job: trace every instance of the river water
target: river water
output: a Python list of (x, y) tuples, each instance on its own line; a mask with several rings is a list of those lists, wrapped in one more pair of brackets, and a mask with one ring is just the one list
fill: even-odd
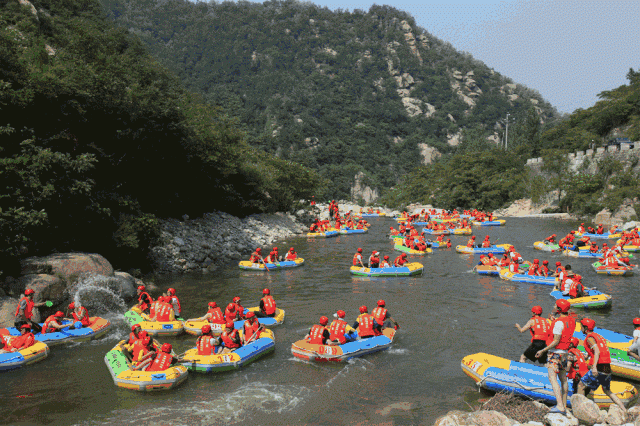
[[(279, 306), (287, 311), (285, 323), (275, 329), (276, 352), (235, 372), (216, 374), (192, 374), (183, 385), (169, 392), (145, 394), (116, 387), (103, 360), (104, 354), (129, 333), (122, 317), (126, 306), (109, 292), (91, 291), (91, 285), (79, 296), (93, 314), (110, 318), (115, 326), (103, 339), (89, 343), (53, 348), (48, 359), (23, 369), (1, 374), (0, 400), (1, 424), (162, 424), (181, 425), (244, 424), (261, 425), (298, 424), (317, 425), (340, 424), (432, 424), (437, 417), (453, 409), (468, 410), (484, 397), (460, 368), (460, 359), (469, 354), (482, 351), (516, 360), (529, 342), (528, 333), (520, 335), (513, 323), (527, 323), (532, 305), (542, 305), (545, 317), (554, 304), (549, 287), (510, 282), (470, 272), (478, 258), (455, 253), (455, 244), (465, 244), (468, 237), (451, 237), (454, 248), (434, 251), (432, 255), (413, 258), (425, 265), (425, 274), (416, 277), (381, 279), (353, 278), (348, 271), (356, 247), (396, 257), (387, 234), (392, 219), (373, 219), (370, 233), (329, 239), (294, 238), (279, 243), (281, 253), (293, 245), (306, 262), (303, 267), (285, 271), (263, 272), (243, 271), (232, 265), (211, 275), (166, 277), (155, 281), (160, 288), (176, 287), (185, 317), (203, 316), (210, 300), (224, 306), (236, 295), (241, 296), (244, 306), (257, 306), (263, 288), (269, 287)], [(359, 306), (366, 304), (371, 310), (381, 297), (401, 327), (391, 349), (343, 364), (319, 365), (297, 360), (290, 352), (291, 343), (303, 337), (318, 318), (344, 308), (348, 321), (354, 321)], [(570, 259), (555, 253), (543, 253), (533, 249), (533, 242), (555, 233), (561, 236), (577, 226), (563, 221), (512, 218), (502, 227), (473, 228), (478, 240), (488, 235), (499, 243), (513, 243), (526, 260), (536, 258), (572, 264), (573, 269), (585, 277), (585, 283), (614, 296), (612, 310), (590, 313), (599, 326), (631, 334), (631, 319), (638, 315), (637, 292), (638, 278), (597, 276), (586, 259)], [(178, 353), (194, 345), (195, 337), (186, 335), (160, 340), (172, 343)]]

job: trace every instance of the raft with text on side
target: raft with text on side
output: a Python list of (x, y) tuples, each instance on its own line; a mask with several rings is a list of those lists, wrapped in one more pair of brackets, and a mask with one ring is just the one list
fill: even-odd
[(470, 228), (456, 228), (450, 231), (454, 235), (471, 235), (472, 233), (472, 229)]
[(471, 221), (471, 224), (475, 226), (501, 226), (505, 225), (506, 221), (502, 219), (498, 220), (488, 221)]
[(577, 258), (582, 258), (597, 259), (602, 257), (604, 253), (593, 253), (588, 250), (572, 250), (566, 249), (561, 252), (566, 256)]
[[(236, 349), (230, 353), (220, 354), (200, 355), (195, 347), (186, 351), (183, 360), (183, 365), (192, 371), (208, 373), (211, 372), (220, 372), (238, 369), (274, 351), (275, 345), (273, 331), (268, 329), (260, 332), (259, 337), (251, 342)], [(243, 337), (243, 330), (241, 329), (237, 332)]]
[(360, 216), (363, 218), (367, 218), (382, 217), (386, 216), (386, 213), (382, 212), (380, 213), (364, 213)]
[(172, 321), (161, 322), (155, 321), (151, 321), (148, 315), (142, 312), (136, 305), (124, 314), (126, 320), (131, 327), (136, 324), (140, 324), (141, 329), (152, 336), (159, 336), (164, 337), (180, 335), (184, 330), (183, 321), (176, 319)]
[(310, 232), (306, 234), (307, 237), (314, 238), (325, 238), (336, 237), (340, 235), (340, 233), (336, 230), (327, 230), (329, 231), (319, 232)]
[(363, 234), (368, 232), (368, 229), (359, 229), (343, 228), (338, 232), (343, 235), (356, 234)]
[(422, 233), (423, 233), (426, 235), (450, 235), (451, 231), (447, 229), (441, 230), (436, 230), (423, 228), (421, 232)]
[[(476, 382), (479, 387), (494, 392), (509, 392), (546, 403), (552, 405), (556, 405), (556, 400), (546, 367), (513, 361), (500, 357), (484, 353), (476, 353), (462, 358), (461, 366), (464, 373)], [(635, 387), (627, 382), (611, 381), (610, 388), (612, 392), (617, 395), (626, 406), (630, 405), (637, 397), (638, 393)], [(610, 406), (612, 402), (600, 387), (594, 392), (590, 392), (589, 397), (601, 408)], [(569, 396), (573, 394), (570, 380), (569, 391)], [(566, 405), (571, 406), (569, 397)]]
[[(0, 354), (0, 371), (5, 371), (15, 369), (38, 362), (46, 358), (49, 353), (49, 348), (47, 344), (43, 342), (35, 342), (32, 346), (13, 352)], [(0, 337), (8, 343), (14, 336), (9, 336), (8, 334), (0, 335)]]
[(364, 268), (356, 266), (352, 266), (350, 269), (350, 273), (357, 276), (376, 277), (385, 277), (408, 276), (415, 275), (423, 273), (423, 264), (416, 262), (408, 263), (401, 267), (375, 268)]
[(633, 269), (630, 267), (626, 267), (621, 265), (617, 267), (610, 267), (598, 261), (592, 264), (592, 266), (597, 274), (602, 274), (606, 275), (623, 276), (633, 276)]
[[(294, 260), (287, 260), (276, 263), (266, 263), (266, 266), (269, 270), (290, 268), (302, 266), (304, 263), (304, 258), (297, 258)], [(254, 263), (250, 261), (240, 261), (238, 265), (240, 269), (249, 270), (257, 270), (264, 271), (265, 267), (265, 264), (261, 263)]]
[(188, 370), (185, 366), (178, 364), (174, 365), (163, 371), (146, 371), (132, 370), (132, 366), (122, 351), (122, 346), (126, 342), (123, 340), (105, 355), (104, 360), (108, 368), (116, 386), (128, 389), (140, 391), (153, 391), (168, 390), (177, 386), (186, 380), (188, 376)]
[(502, 244), (498, 245), (493, 245), (490, 247), (482, 248), (484, 247), (468, 247), (464, 245), (456, 245), (456, 252), (464, 254), (477, 254), (477, 255), (490, 253), (495, 254), (502, 254), (506, 252), (511, 246), (510, 244)]
[(552, 244), (547, 242), (539, 241), (535, 241), (533, 245), (534, 248), (543, 251), (550, 252), (554, 252), (561, 251), (561, 249), (559, 245), (554, 243)]
[[(184, 329), (186, 333), (197, 336), (201, 335), (201, 329), (204, 325), (208, 325), (211, 327), (213, 335), (219, 335), (225, 330), (225, 324), (216, 324), (205, 321), (184, 321)], [(268, 317), (258, 318), (259, 323), (268, 327), (272, 327), (280, 325), (284, 322), (285, 316), (285, 311), (276, 307), (275, 317)], [(234, 328), (241, 330), (245, 321), (246, 320), (239, 320), (234, 322)], [(261, 308), (257, 307), (253, 307), (249, 308), (245, 308), (244, 311), (245, 315), (250, 311), (257, 312)]]
[(496, 265), (478, 265), (475, 267), (475, 271), (480, 275), (499, 275), (502, 268), (500, 266)]
[(403, 245), (395, 244), (394, 246), (394, 250), (407, 253), (409, 254), (422, 255), (430, 254), (434, 251), (432, 249), (427, 247), (425, 251), (423, 251), (412, 249)]
[(575, 236), (578, 237), (588, 236), (591, 239), (619, 239), (623, 236), (622, 235), (621, 233), (616, 233), (612, 234), (608, 232), (602, 234), (590, 233), (584, 233), (584, 234), (577, 232), (576, 231)]
[[(43, 333), (34, 333), (35, 340), (46, 343), (49, 347), (72, 342), (87, 342), (91, 340), (96, 339), (104, 335), (112, 325), (109, 320), (99, 317), (90, 317), (90, 325), (84, 328), (81, 322), (63, 321), (61, 325), (69, 325), (70, 327), (55, 332), (42, 334)], [(18, 337), (21, 333), (13, 327), (4, 329), (0, 329), (0, 334), (5, 334)], [(41, 328), (44, 324), (40, 324)]]
[(561, 299), (565, 299), (571, 304), (571, 308), (596, 309), (603, 309), (611, 307), (612, 303), (612, 297), (597, 290), (585, 290), (585, 292), (589, 295), (573, 299), (568, 296), (564, 296), (561, 291), (557, 290), (553, 291), (549, 294), (557, 300)]
[(509, 268), (503, 268), (499, 274), (502, 279), (510, 281), (537, 284), (555, 286), (558, 277), (552, 276), (547, 276), (549, 277), (509, 272)]
[(291, 347), (291, 351), (294, 356), (308, 361), (325, 362), (345, 362), (353, 358), (359, 357), (388, 349), (393, 342), (396, 332), (393, 328), (389, 327), (382, 330), (382, 335), (353, 341), (338, 345), (328, 345), (312, 344), (304, 339), (292, 343)]

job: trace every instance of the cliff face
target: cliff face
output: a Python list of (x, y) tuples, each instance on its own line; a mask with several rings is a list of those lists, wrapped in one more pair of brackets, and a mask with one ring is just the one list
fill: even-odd
[(208, 102), (223, 106), (242, 122), (252, 144), (282, 158), (300, 162), (317, 170), (332, 182), (333, 197), (362, 196), (358, 182), (365, 179), (372, 195), (394, 184), (413, 167), (428, 163), (470, 141), (469, 129), (474, 129), (474, 138), (489, 144), (500, 143), (503, 131), (500, 121), (509, 112), (512, 116), (534, 114), (538, 122), (548, 122), (556, 117), (556, 111), (535, 92), (517, 84), (418, 27), (410, 15), (387, 6), (373, 6), (369, 11), (335, 12), (311, 4), (292, 1), (271, 1), (263, 3), (194, 3), (184, 0), (101, 0), (117, 24), (135, 33), (146, 43), (155, 57), (179, 76), (189, 87), (202, 93)]

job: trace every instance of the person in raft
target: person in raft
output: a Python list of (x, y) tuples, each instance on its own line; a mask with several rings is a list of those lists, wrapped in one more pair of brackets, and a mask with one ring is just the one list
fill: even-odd
[(475, 236), (471, 236), (471, 237), (468, 241), (466, 247), (471, 248), (475, 248), (476, 246), (475, 240), (476, 238)]
[(89, 314), (86, 308), (82, 306), (78, 303), (73, 302), (68, 305), (68, 309), (67, 316), (73, 317), (74, 322), (81, 322), (83, 327), (87, 327), (91, 325)]
[(380, 262), (379, 254), (381, 253), (375, 250), (374, 250), (369, 258), (369, 267), (372, 268), (379, 268)]
[(41, 302), (35, 303), (33, 300), (35, 292), (31, 289), (26, 289), (23, 296), (19, 302), (15, 314), (14, 325), (16, 329), (21, 329), (22, 325), (27, 324), (31, 325), (31, 329), (37, 333), (41, 331), (41, 327), (38, 323), (33, 321), (33, 308), (44, 306), (46, 302)]
[(251, 254), (250, 258), (250, 262), (255, 263), (260, 263), (264, 264), (265, 262), (263, 258), (262, 259), (261, 248), (257, 247), (259, 248), (254, 249), (256, 250)]
[(172, 345), (168, 343), (164, 343), (161, 347), (160, 351), (155, 351), (149, 352), (146, 359), (136, 366), (133, 370), (154, 371), (163, 371), (182, 361), (182, 358), (175, 357), (171, 354), (172, 350)]
[(271, 295), (270, 289), (266, 288), (262, 290), (263, 296), (261, 299), (259, 307), (260, 307), (259, 311), (254, 314), (259, 318), (270, 317), (275, 317), (277, 310), (276, 303), (274, 299)]
[(297, 252), (295, 252), (294, 247), (290, 247), (290, 248), (286, 255), (285, 256), (285, 260), (288, 261), (293, 261), (297, 259)]
[(151, 297), (147, 291), (146, 293), (146, 287), (143, 285), (139, 285), (137, 289), (138, 304), (137, 305), (142, 312), (149, 314), (150, 307), (153, 301)]
[(394, 261), (394, 267), (403, 267), (404, 264), (408, 262), (406, 253), (401, 253)]
[(319, 324), (316, 324), (311, 327), (308, 334), (303, 338), (312, 344), (327, 345), (335, 345), (335, 342), (332, 342), (330, 338), (331, 334), (329, 330), (326, 327), (328, 323), (328, 317), (322, 315), (319, 320)]
[(363, 250), (362, 248), (358, 248), (356, 253), (353, 258), (353, 266), (360, 266), (364, 268), (368, 266), (363, 262), (363, 260), (362, 256)]
[(603, 337), (593, 331), (595, 327), (595, 320), (588, 318), (584, 318), (579, 322), (583, 327), (586, 334), (584, 341), (584, 347), (587, 354), (588, 365), (592, 367), (589, 372), (582, 377), (578, 386), (578, 393), (585, 396), (585, 389), (589, 388), (594, 391), (601, 386), (604, 393), (626, 413), (626, 408), (616, 394), (612, 392), (610, 388), (611, 378), (611, 358), (606, 341)]
[(173, 288), (168, 288), (167, 291), (165, 298), (167, 302), (171, 305), (174, 311), (176, 317), (180, 317), (181, 315), (181, 305), (179, 299), (176, 294), (176, 290)]
[[(582, 352), (576, 348), (580, 345), (580, 340), (573, 336), (568, 354), (568, 359), (567, 378), (573, 380), (572, 389), (574, 394), (578, 392), (578, 386), (582, 377), (586, 375), (589, 370), (589, 368)], [(586, 394), (591, 390), (587, 387)]]
[(155, 315), (151, 316), (150, 320), (158, 322), (170, 322), (175, 320), (175, 313), (171, 305), (167, 301), (168, 298), (163, 297), (165, 296), (160, 296), (155, 303)]
[(332, 322), (329, 328), (330, 336), (330, 340), (336, 344), (344, 344), (357, 338), (356, 330), (347, 323), (345, 319), (346, 313), (342, 310), (338, 310), (334, 316), (336, 319), (332, 321)]
[(131, 326), (131, 331), (128, 339), (124, 345), (120, 345), (122, 352), (130, 362), (133, 358), (133, 348), (136, 341), (140, 339), (140, 335), (142, 331), (140, 324), (135, 324)]
[(632, 357), (639, 361), (640, 361), (640, 318), (637, 317), (633, 319), (634, 330), (633, 333), (633, 339), (632, 343), (628, 349), (627, 354), (630, 357)]
[(71, 321), (70, 317), (65, 319), (63, 311), (58, 311), (53, 315), (49, 316), (45, 321), (42, 328), (41, 334), (51, 333), (56, 332), (62, 329), (67, 328), (73, 325), (72, 323), (64, 325), (61, 323), (65, 320)]
[(259, 321), (255, 313), (250, 311), (246, 314), (246, 319), (243, 325), (243, 334), (244, 345), (245, 345), (259, 338), (261, 331), (265, 330), (265, 326), (259, 323)]
[(239, 333), (234, 327), (234, 321), (227, 321), (224, 332), (222, 333), (220, 337), (223, 342), (225, 347), (221, 352), (223, 354), (232, 352), (236, 349), (242, 347), (242, 340)]
[(380, 335), (382, 334), (382, 324), (377, 321), (372, 315), (368, 313), (368, 308), (364, 305), (359, 308), (360, 314), (355, 321), (352, 327), (357, 330), (359, 338), (368, 338)]
[(392, 266), (390, 263), (390, 257), (387, 255), (386, 254), (383, 258), (383, 260), (381, 263), (380, 267), (383, 268), (388, 268)]
[(20, 350), (25, 349), (35, 344), (36, 340), (34, 335), (31, 331), (31, 326), (28, 324), (23, 324), (20, 328), (21, 336), (11, 337), (7, 335), (3, 335), (0, 339), (0, 343), (5, 347), (0, 347), (0, 354), (4, 353), (8, 353), (15, 352)]
[(547, 319), (541, 317), (543, 311), (541, 306), (533, 306), (531, 310), (533, 315), (526, 324), (522, 327), (516, 322), (515, 327), (522, 333), (529, 329), (531, 336), (531, 342), (524, 352), (521, 356), (519, 361), (523, 363), (528, 359), (535, 363), (536, 361), (542, 364), (547, 364), (547, 357), (546, 353), (537, 359), (536, 354), (537, 352), (546, 347), (546, 342), (551, 333), (550, 325)]
[(199, 355), (215, 355), (219, 351), (221, 351), (221, 347), (219, 350), (220, 340), (214, 337), (213, 338), (212, 330), (210, 325), (204, 325), (201, 329), (202, 334), (197, 338), (196, 343), (196, 347)]
[(560, 299), (556, 301), (556, 312), (560, 315), (554, 319), (551, 325), (551, 331), (553, 338), (549, 344), (536, 353), (536, 358), (540, 358), (548, 352), (548, 360), (547, 364), (548, 374), (557, 403), (557, 405), (550, 410), (550, 413), (558, 413), (566, 415), (566, 404), (568, 393), (567, 366), (568, 358), (567, 360), (568, 353), (575, 328), (575, 319), (568, 315), (570, 307), (570, 303), (564, 299)]
[(380, 299), (377, 303), (377, 307), (372, 310), (371, 314), (378, 323), (382, 324), (382, 328), (390, 327), (393, 322), (394, 325), (394, 329), (397, 330), (400, 328), (398, 323), (391, 317), (389, 312), (386, 308), (386, 304), (384, 300)]
[(486, 235), (484, 240), (482, 244), (483, 249), (484, 248), (488, 248), (492, 247), (492, 243), (491, 243), (488, 235)]

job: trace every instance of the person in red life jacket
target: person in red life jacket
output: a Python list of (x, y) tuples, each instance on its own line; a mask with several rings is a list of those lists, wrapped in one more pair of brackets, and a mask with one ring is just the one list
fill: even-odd
[(479, 261), (476, 266), (488, 266), (488, 258), (486, 258), (484, 254), (481, 254), (479, 258)]
[(553, 234), (552, 235), (544, 239), (544, 243), (545, 242), (549, 244), (554, 244), (556, 241), (557, 234)]
[(356, 330), (349, 325), (347, 323), (345, 319), (346, 313), (342, 310), (338, 310), (334, 316), (336, 319), (332, 321), (329, 330), (330, 335), (329, 338), (333, 343), (338, 344), (343, 344), (356, 339), (357, 337)]
[(539, 261), (538, 259), (534, 259), (533, 264), (532, 263), (528, 270), (528, 275), (532, 275), (536, 276), (540, 275), (540, 270)]
[(167, 302), (167, 298), (161, 296), (158, 300), (159, 303), (156, 307), (156, 315), (150, 319), (153, 321), (162, 322), (170, 322), (175, 320), (175, 313), (171, 305)]
[(563, 296), (569, 296), (571, 287), (574, 283), (574, 274), (572, 270), (570, 265), (566, 265), (563, 272), (559, 276), (559, 282), (560, 286), (559, 290), (562, 291)]
[(128, 345), (132, 345), (136, 342), (135, 341), (139, 339), (139, 336), (142, 330), (140, 324), (134, 324), (136, 325), (132, 325), (131, 330), (128, 341), (127, 342)]
[(273, 248), (272, 252), (276, 255), (275, 256), (276, 261), (283, 261), (283, 257), (279, 254), (278, 249), (277, 247), (273, 247)]
[(212, 324), (223, 324), (227, 323), (221, 310), (218, 306), (216, 302), (208, 302), (208, 310), (206, 314), (202, 317), (190, 319), (186, 320), (195, 322), (200, 321), (207, 321)]
[(436, 238), (436, 241), (440, 243), (440, 242), (444, 242), (444, 235), (442, 234), (440, 235)]
[(372, 268), (379, 268), (380, 263), (379, 252), (374, 250), (369, 258), (369, 267)]
[(520, 254), (521, 253), (516, 252), (514, 246), (510, 246), (509, 253), (509, 255), (511, 259), (519, 264), (524, 262), (524, 260)]
[(0, 335), (0, 343), (5, 343), (4, 349), (0, 349), (0, 354), (5, 353), (16, 352), (20, 350), (25, 349), (35, 344), (36, 340), (34, 335), (31, 331), (31, 326), (28, 324), (23, 324), (20, 328), (21, 335), (19, 336), (9, 338), (8, 342), (5, 342)]
[(573, 380), (573, 394), (577, 393), (580, 380), (590, 370), (582, 352), (576, 348), (581, 344), (579, 338), (573, 337), (571, 341), (570, 349), (568, 351), (568, 361), (567, 378)]
[(588, 233), (595, 234), (596, 232), (596, 230), (592, 227), (587, 227), (587, 229)]
[(277, 309), (276, 303), (270, 292), (268, 288), (262, 290), (263, 296), (260, 301), (260, 306), (259, 304), (260, 310), (256, 314), (256, 316), (261, 317), (273, 317), (276, 315)]
[(264, 259), (264, 263), (274, 264), (278, 263), (278, 260), (277, 253), (273, 251), (271, 251)]
[[(261, 254), (261, 250), (259, 247), (255, 249), (255, 250), (251, 255), (249, 260), (253, 263), (264, 263), (264, 259), (263, 259)], [(312, 228), (310, 232), (314, 232)]]
[(578, 248), (578, 251), (580, 248), (584, 249), (588, 249), (591, 245), (591, 241), (589, 237), (585, 235), (584, 235), (576, 242), (575, 246)]
[(385, 255), (380, 265), (381, 268), (388, 268), (392, 266), (390, 262), (390, 257), (387, 255)]
[(316, 197), (312, 196), (312, 200), (310, 201), (310, 205), (311, 207), (315, 207), (316, 206), (316, 202), (314, 198)]
[(582, 224), (578, 227), (578, 233), (582, 234), (585, 233), (586, 229), (585, 228), (584, 223), (580, 223)]
[(546, 277), (548, 277), (551, 273), (548, 267), (548, 260), (544, 260), (541, 267), (540, 268), (540, 275)]
[(504, 253), (502, 257), (499, 262), (499, 266), (502, 268), (509, 267), (511, 261), (509, 258), (507, 253)]
[(152, 304), (153, 300), (147, 291), (144, 285), (137, 286), (138, 303), (137, 305), (142, 312), (149, 314), (150, 305)]
[(549, 321), (541, 316), (543, 311), (541, 306), (533, 306), (531, 311), (533, 315), (526, 324), (522, 327), (516, 322), (515, 327), (522, 333), (529, 329), (531, 336), (531, 342), (530, 344), (521, 356), (519, 361), (523, 363), (528, 359), (535, 363), (536, 361), (542, 364), (546, 364), (547, 360), (546, 353), (537, 359), (536, 354), (537, 352), (546, 347), (547, 343), (546, 343), (550, 336), (551, 332)]
[(447, 248), (451, 248), (452, 244), (450, 239), (447, 239), (447, 243), (446, 246)]
[(293, 261), (297, 259), (297, 252), (295, 252), (294, 247), (290, 247), (290, 248), (285, 257), (285, 260), (289, 261)]
[(219, 339), (213, 337), (212, 330), (210, 325), (204, 325), (201, 329), (202, 334), (197, 338), (196, 342), (196, 346), (198, 355), (213, 355), (217, 353), (219, 344), (220, 344)]
[[(134, 342), (130, 349), (131, 355), (131, 362), (136, 366), (143, 361), (148, 358), (151, 352), (155, 351), (152, 338), (148, 334), (146, 331), (141, 331), (138, 335), (138, 339)], [(123, 351), (126, 355), (128, 354)]]
[(399, 231), (394, 229), (393, 227), (390, 227), (390, 235), (392, 236), (399, 235)]
[(476, 247), (475, 242), (475, 236), (472, 236), (468, 241), (466, 247), (470, 248), (474, 248)]
[(396, 331), (400, 328), (398, 323), (391, 317), (389, 312), (386, 308), (386, 304), (384, 300), (380, 299), (377, 303), (377, 307), (372, 310), (371, 314), (378, 323), (382, 325), (382, 328), (390, 327), (392, 323)]
[(590, 253), (597, 253), (599, 251), (599, 247), (597, 245), (593, 240), (589, 248)]
[(486, 259), (487, 265), (489, 266), (493, 266), (497, 264), (498, 262), (498, 261), (494, 256), (492, 253), (488, 253)]
[(508, 267), (509, 267), (509, 271), (514, 274), (519, 274), (523, 271), (520, 271), (519, 266), (519, 265), (516, 261), (512, 260), (511, 260)]
[(363, 261), (362, 254), (363, 250), (362, 248), (358, 248), (356, 253), (353, 258), (353, 266), (357, 266), (366, 267)]
[(225, 311), (224, 315), (225, 319), (225, 322), (232, 322), (236, 320), (237, 318), (236, 308), (234, 303), (229, 303), (226, 308)]
[(319, 324), (316, 324), (311, 327), (308, 334), (305, 336), (305, 340), (312, 344), (325, 345), (331, 345), (335, 344), (330, 340), (331, 333), (326, 327), (328, 323), (328, 319), (325, 315), (319, 318)]
[(402, 253), (402, 254), (395, 258), (394, 263), (394, 267), (401, 267), (408, 262), (406, 253)]
[(560, 315), (551, 323), (551, 332), (553, 337), (545, 347), (536, 353), (536, 358), (540, 358), (546, 353), (548, 353), (548, 359), (547, 366), (549, 377), (557, 403), (555, 407), (551, 409), (550, 413), (557, 413), (566, 414), (566, 404), (568, 393), (568, 384), (566, 372), (567, 366), (567, 358), (568, 352), (575, 329), (575, 319), (569, 315), (570, 303), (566, 300), (560, 299), (556, 301), (556, 312)]
[(586, 293), (585, 288), (582, 283), (582, 276), (578, 274), (574, 274), (573, 277), (570, 277), (571, 281), (569, 288), (569, 294), (571, 299), (583, 297), (587, 294)]
[(604, 231), (603, 224), (599, 224), (597, 229), (595, 233), (601, 235), (605, 232)]
[(482, 244), (482, 247), (485, 248), (490, 248), (492, 245), (490, 241), (489, 236), (487, 235), (484, 240)]
[(245, 345), (260, 338), (261, 331), (265, 329), (265, 326), (260, 324), (259, 321), (254, 312), (247, 312), (246, 319), (243, 325), (243, 337)]
[(225, 346), (221, 353), (229, 353), (242, 346), (242, 340), (238, 331), (234, 327), (234, 321), (227, 321), (226, 325), (225, 330), (221, 335), (221, 339)]
[(167, 289), (167, 295), (165, 298), (167, 302), (171, 305), (174, 311), (176, 317), (180, 317), (181, 315), (181, 305), (179, 299), (176, 294), (176, 290), (172, 288), (168, 288), (170, 289)]
[(319, 225), (319, 221), (316, 217), (316, 220), (312, 223), (311, 224), (309, 228), (310, 233), (312, 233), (319, 232), (319, 228), (318, 223)]
[(564, 277), (565, 269), (562, 265), (560, 261), (556, 261), (555, 265), (555, 269), (554, 276), (558, 277), (561, 282)]
[(239, 296), (235, 296), (232, 301), (232, 302), (235, 306), (236, 320), (241, 320), (245, 318), (244, 309), (244, 308), (241, 304), (241, 299)]
[(355, 321), (352, 328), (356, 329), (360, 338), (368, 338), (380, 335), (382, 334), (382, 326), (372, 315), (368, 313), (368, 308), (364, 305), (359, 308), (360, 314)]
[(633, 339), (632, 343), (628, 349), (627, 355), (634, 358), (640, 362), (640, 318), (637, 317), (632, 320), (634, 326)]
[(404, 238), (403, 245), (406, 247), (413, 249), (414, 244), (414, 240), (412, 237), (408, 236), (407, 236)]
[(156, 352), (150, 352), (151, 356), (135, 368), (140, 370), (153, 372), (154, 371), (164, 371), (176, 364), (182, 361), (182, 359), (171, 355), (172, 345), (168, 343), (164, 343), (161, 347), (161, 350)]
[(578, 393), (584, 395), (587, 387), (594, 391), (601, 386), (604, 393), (626, 413), (626, 408), (617, 395), (610, 390), (611, 376), (611, 357), (605, 339), (597, 333), (593, 332), (595, 325), (595, 321), (589, 318), (584, 318), (579, 322), (583, 327), (586, 334), (584, 341), (584, 347), (587, 354), (587, 358), (590, 368), (589, 372), (582, 377), (578, 386)]
[(68, 307), (69, 312), (66, 314), (73, 317), (74, 322), (81, 322), (83, 327), (87, 327), (91, 325), (90, 317), (86, 308), (82, 306), (78, 303), (72, 302)]
[(33, 308), (44, 306), (46, 302), (33, 302), (35, 292), (31, 289), (26, 289), (23, 296), (20, 300), (16, 309), (14, 323), (15, 329), (21, 329), (21, 326), (25, 324), (29, 324), (32, 330), (37, 333), (41, 331), (41, 327), (38, 323), (33, 321), (33, 314), (34, 316)]
[(53, 315), (49, 316), (45, 321), (42, 328), (41, 334), (51, 333), (56, 332), (62, 329), (69, 327), (74, 324), (68, 324), (64, 325), (61, 323), (65, 320), (72, 320), (64, 317), (64, 313), (62, 311), (58, 311)]

